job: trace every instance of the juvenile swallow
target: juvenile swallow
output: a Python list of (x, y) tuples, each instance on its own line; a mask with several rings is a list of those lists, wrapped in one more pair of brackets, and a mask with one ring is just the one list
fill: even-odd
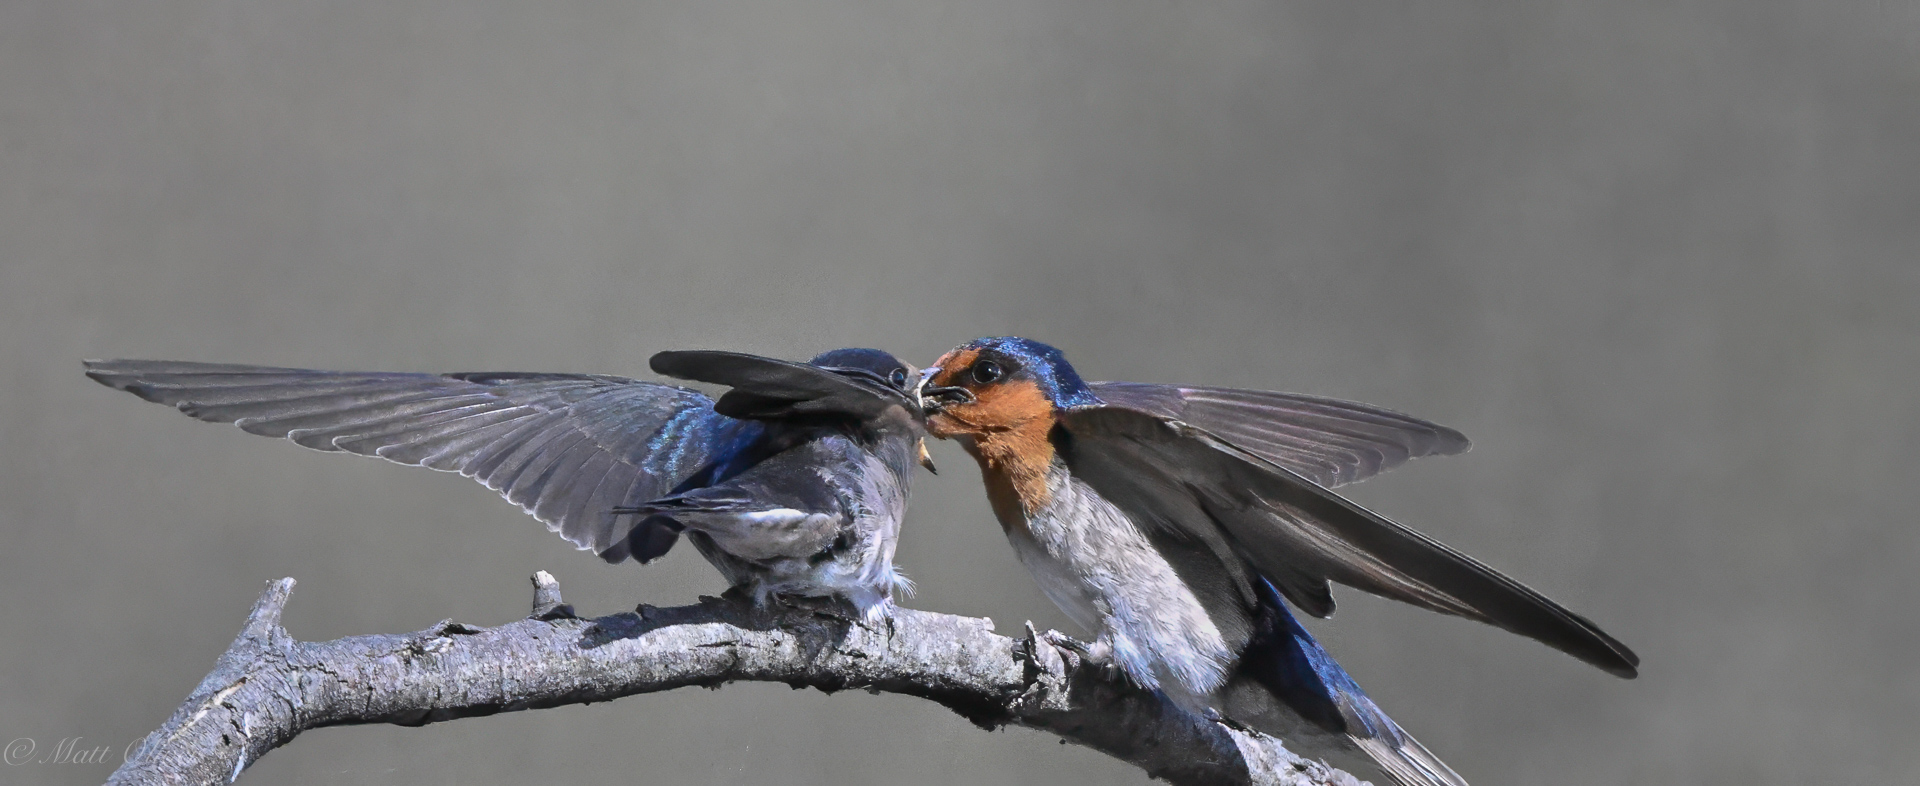
[(1439, 612), (1475, 619), (1540, 641), (1620, 677), (1635, 676), (1638, 656), (1590, 622), (1486, 565), (1329, 491), (1418, 457), (1463, 452), (1469, 443), (1458, 431), (1368, 405), (1291, 394), (1205, 387), (1083, 381), (1057, 349), (1026, 338), (979, 339), (948, 352), (922, 373), (930, 434), (959, 440), (980, 466), (990, 503), (1018, 556), (1046, 595), (1078, 624), (1097, 634), (1087, 654), (1191, 712), (1243, 722), (1347, 766), (1370, 764), (1405, 786), (1464, 786), (1465, 781), (1386, 716), (1297, 622), (1286, 603), (1319, 618), (1333, 613), (1330, 580)]
[(330, 371), (146, 360), (87, 361), (88, 376), (110, 387), (173, 406), (200, 420), (235, 424), (249, 433), (286, 438), (310, 449), (353, 453), (465, 475), (494, 490), (571, 542), (614, 563), (631, 558), (643, 564), (666, 554), (683, 532), (729, 581), (763, 603), (772, 595), (845, 598), (869, 620), (888, 613), (894, 591), (911, 587), (891, 563), (916, 459), (927, 466), (915, 370), (883, 351), (840, 348), (820, 355), (807, 364), (718, 351), (661, 352), (650, 360), (655, 373), (731, 387), (718, 401), (681, 387), (613, 376), (508, 372), (439, 374)]

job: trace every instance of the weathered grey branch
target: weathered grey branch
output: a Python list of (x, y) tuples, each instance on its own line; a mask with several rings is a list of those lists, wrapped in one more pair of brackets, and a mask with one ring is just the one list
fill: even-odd
[(1018, 640), (996, 635), (989, 620), (902, 609), (875, 627), (857, 623), (828, 607), (797, 606), (763, 609), (732, 599), (702, 598), (699, 604), (580, 620), (561, 599), (557, 583), (543, 571), (535, 576), (534, 616), (490, 629), (447, 621), (410, 635), (367, 635), (322, 642), (294, 641), (278, 622), (295, 582), (289, 578), (271, 582), (256, 603), (241, 633), (183, 705), (110, 777), (109, 784), (228, 783), (259, 758), (306, 730), (329, 725), (380, 723), (414, 725), (501, 712), (593, 702), (693, 685), (712, 687), (738, 680), (779, 682), (829, 691), (854, 688), (914, 695), (938, 702), (986, 729), (1010, 723), (1042, 730), (1120, 758), (1174, 784), (1243, 784), (1305, 786), (1355, 783), (1346, 773), (1292, 756), (1276, 739), (1180, 712), (1155, 695), (1100, 676), (1031, 628)]

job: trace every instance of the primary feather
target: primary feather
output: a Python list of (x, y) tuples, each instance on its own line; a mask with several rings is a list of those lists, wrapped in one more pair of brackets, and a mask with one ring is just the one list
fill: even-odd
[(1169, 420), (1178, 420), (1210, 432), (1228, 443), (1329, 488), (1362, 480), (1416, 458), (1463, 453), (1471, 444), (1459, 431), (1387, 409), (1346, 401), (1289, 393), (1197, 386), (1184, 386), (1123, 382), (1093, 382), (1088, 385), (1105, 407), (1131, 410)]
[[(1224, 531), (1244, 557), (1295, 603), (1311, 613), (1333, 610), (1326, 583), (1333, 581), (1440, 612), (1476, 619), (1550, 645), (1618, 676), (1634, 677), (1639, 657), (1588, 620), (1476, 560), (1348, 500), (1286, 468), (1192, 425), (1121, 408), (1087, 407), (1061, 414), (1061, 422), (1075, 441), (1073, 472), (1101, 493), (1151, 512), (1183, 499), (1198, 500), (1206, 516), (1159, 514), (1142, 517), (1149, 521), (1187, 528), (1194, 537), (1213, 537), (1214, 528)], [(1140, 487), (1178, 489), (1183, 493), (1168, 495), (1137, 492)]]
[(710, 461), (739, 432), (757, 425), (715, 414), (709, 397), (685, 388), (604, 375), (475, 372), (446, 374), (331, 371), (173, 361), (113, 360), (86, 362), (88, 376), (108, 386), (175, 407), (196, 419), (233, 424), (250, 433), (286, 438), (309, 449), (346, 452), (461, 474), (491, 488), (582, 549), (602, 551), (625, 535), (611, 510), (663, 495)]

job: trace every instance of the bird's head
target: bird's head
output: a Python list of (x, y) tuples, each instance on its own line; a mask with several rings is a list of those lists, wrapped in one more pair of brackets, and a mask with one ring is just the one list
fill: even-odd
[(919, 392), (928, 416), (928, 431), (940, 437), (981, 437), (995, 433), (1025, 430), (1036, 425), (1051, 427), (1055, 410), (1099, 403), (1059, 350), (1039, 342), (1017, 336), (976, 339), (945, 354), (922, 372)]
[(744, 420), (859, 423), (871, 429), (907, 429), (915, 438), (921, 463), (933, 469), (921, 438), (924, 414), (918, 393), (919, 375), (913, 367), (878, 349), (846, 348), (820, 354), (805, 364), (728, 351), (692, 350), (659, 352), (649, 360), (653, 371), (667, 376), (732, 387), (713, 404), (715, 413)]
[(912, 366), (881, 350), (865, 348), (844, 348), (824, 352), (810, 360), (809, 364), (858, 381), (863, 384), (913, 397), (918, 373)]
[[(902, 396), (918, 405), (919, 397), (920, 372), (891, 354), (880, 350), (867, 348), (844, 348), (824, 352), (810, 360), (809, 364), (848, 378), (864, 386), (877, 387)], [(916, 456), (921, 466), (938, 473), (922, 438), (915, 441)]]

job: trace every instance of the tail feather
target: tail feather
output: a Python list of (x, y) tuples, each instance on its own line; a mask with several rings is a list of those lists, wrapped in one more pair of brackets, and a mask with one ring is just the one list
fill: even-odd
[(1393, 735), (1367, 738), (1350, 736), (1351, 740), (1382, 770), (1402, 786), (1468, 786), (1467, 782), (1410, 735), (1406, 734), (1395, 725)]
[(1234, 685), (1256, 685), (1270, 700), (1266, 702), (1242, 702), (1245, 706), (1280, 705), (1290, 718), (1261, 713), (1272, 719), (1264, 725), (1253, 718), (1238, 718), (1281, 737), (1290, 744), (1311, 739), (1341, 739), (1366, 755), (1380, 770), (1401, 786), (1468, 786), (1466, 781), (1386, 715), (1296, 620), (1272, 586), (1263, 580), (1256, 632), (1242, 656)]

